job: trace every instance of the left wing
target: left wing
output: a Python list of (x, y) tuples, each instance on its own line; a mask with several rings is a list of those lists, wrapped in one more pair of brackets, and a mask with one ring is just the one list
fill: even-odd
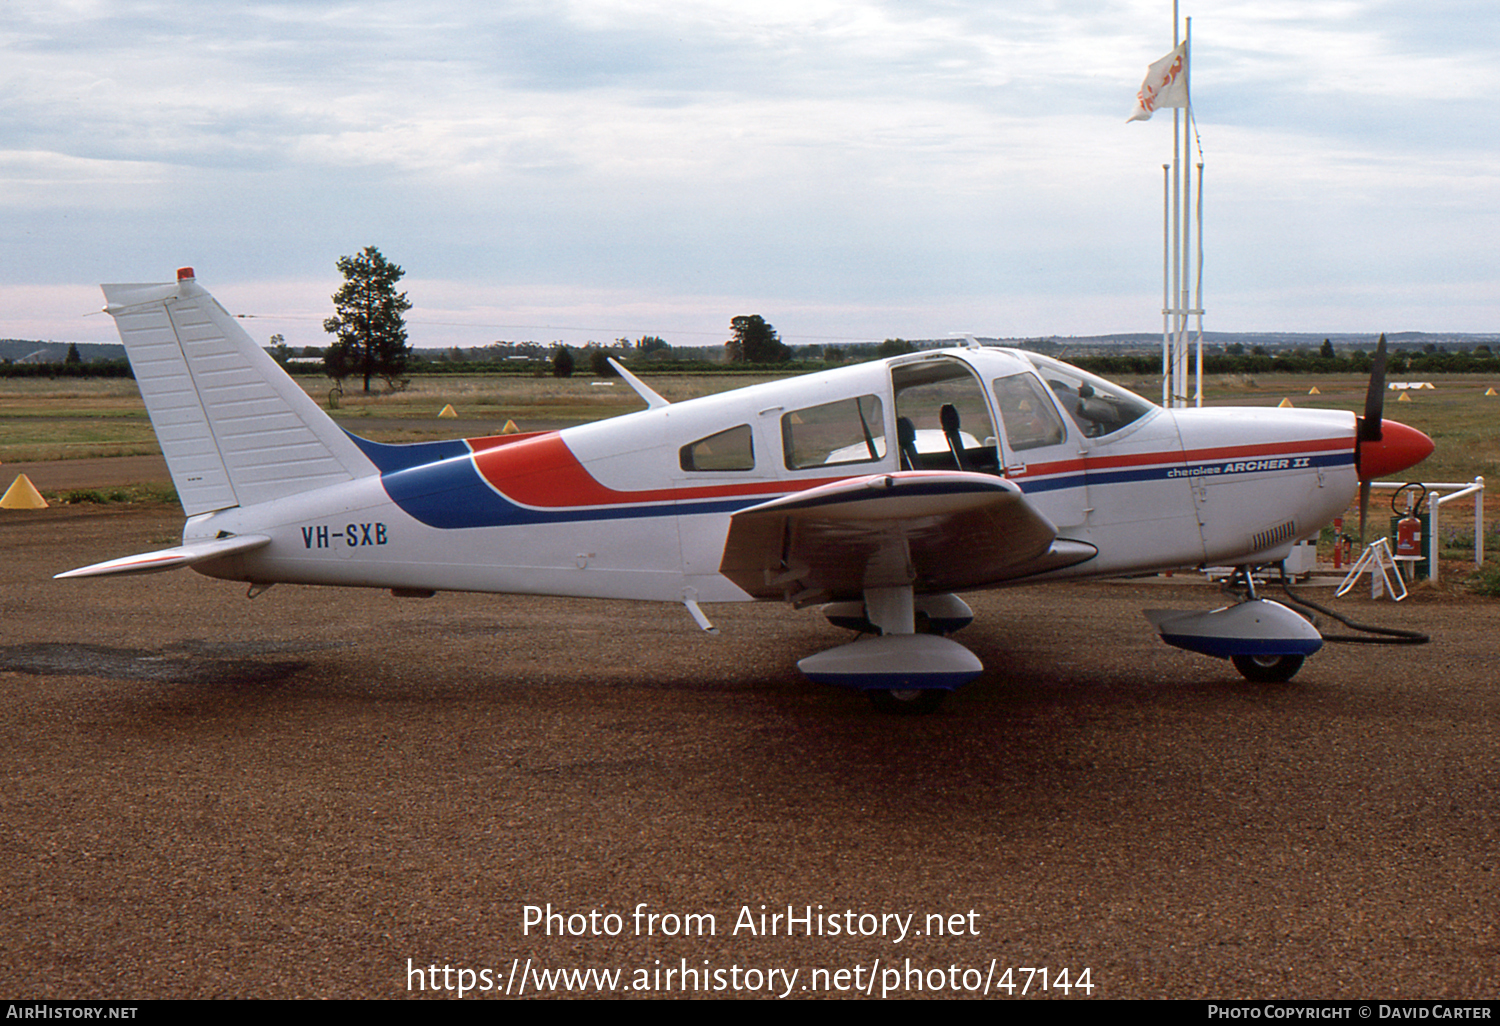
[(238, 535), (219, 539), (208, 539), (190, 542), (179, 547), (125, 557), (57, 574), (54, 579), (78, 578), (120, 574), (133, 574), (158, 572), (256, 549), (269, 544), (270, 537), (262, 535)]
[(918, 593), (945, 592), (975, 588), (1058, 569), (1091, 559), (1098, 551), (1090, 544), (1056, 538), (1056, 527), (1028, 502), (1018, 485), (1001, 478), (978, 473), (909, 471), (860, 477), (785, 496), (733, 514), (719, 572), (757, 599), (785, 598), (802, 603), (860, 595), (866, 588), (911, 587)]

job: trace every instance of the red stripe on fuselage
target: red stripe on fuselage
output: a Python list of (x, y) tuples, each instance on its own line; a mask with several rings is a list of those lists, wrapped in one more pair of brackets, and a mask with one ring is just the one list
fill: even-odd
[(758, 480), (742, 484), (622, 491), (607, 487), (591, 476), (557, 433), (551, 433), (475, 451), (472, 458), (485, 481), (510, 500), (525, 505), (544, 508), (566, 508), (782, 494), (828, 483), (829, 479), (800, 482)]
[[(591, 476), (557, 432), (467, 439), (477, 468), (485, 481), (513, 502), (540, 508), (565, 508), (779, 495), (803, 490), (846, 479), (849, 475), (811, 480), (760, 480), (739, 484), (622, 491), (607, 487)], [(1162, 464), (1178, 464), (1267, 457), (1353, 448), (1351, 437), (1195, 449), (1184, 452), (1162, 452), (1112, 456), (1099, 456), (1027, 465), (1026, 473), (1012, 476), (1018, 479)]]

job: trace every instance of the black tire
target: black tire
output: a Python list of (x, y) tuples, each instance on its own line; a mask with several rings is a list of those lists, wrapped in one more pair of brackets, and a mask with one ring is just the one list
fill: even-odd
[(871, 689), (866, 692), (873, 707), (879, 712), (897, 715), (924, 715), (936, 712), (941, 706), (948, 693), (945, 689)]
[(1256, 655), (1237, 655), (1230, 658), (1235, 667), (1247, 680), (1258, 683), (1279, 683), (1289, 681), (1302, 667), (1305, 657), (1301, 655), (1264, 656)]

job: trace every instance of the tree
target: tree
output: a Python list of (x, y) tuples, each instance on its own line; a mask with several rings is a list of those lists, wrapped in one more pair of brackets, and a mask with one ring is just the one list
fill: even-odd
[(1320, 348), (1319, 354), (1320, 358), (1331, 360), (1336, 356), (1335, 351), (1330, 339), (1325, 338)]
[(619, 377), (618, 372), (609, 364), (609, 352), (601, 348), (595, 348), (590, 350), (589, 354), (590, 372), (599, 377)]
[(731, 355), (731, 360), (755, 363), (782, 363), (791, 358), (791, 349), (781, 342), (774, 328), (759, 315), (743, 315), (732, 318), (731, 324), (733, 338), (726, 343)]
[(552, 363), (552, 372), (555, 377), (562, 378), (570, 378), (575, 370), (575, 362), (571, 350), (565, 345), (559, 345), (555, 348)]
[(325, 373), (338, 384), (340, 393), (342, 392), (342, 383), (356, 369), (351, 362), (351, 349), (340, 343), (336, 343), (326, 348), (322, 355)]
[(70, 343), (63, 363), (71, 365), (82, 364), (81, 356), (76, 343)]
[(372, 376), (383, 377), (393, 388), (406, 369), (411, 353), (402, 316), (412, 306), (404, 293), (396, 293), (395, 285), (404, 275), (402, 268), (387, 261), (376, 247), (368, 246), (358, 256), (340, 258), (336, 265), (345, 278), (344, 285), (332, 296), (337, 315), (324, 321), (324, 330), (338, 338), (325, 354), (325, 366), (330, 376), (341, 377), (336, 371), (363, 375), (365, 393), (369, 393)]

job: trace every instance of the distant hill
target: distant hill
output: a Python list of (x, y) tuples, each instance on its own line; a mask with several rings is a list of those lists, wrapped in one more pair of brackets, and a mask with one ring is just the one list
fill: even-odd
[[(1062, 356), (1098, 353), (1160, 352), (1161, 334), (1135, 332), (1085, 336), (978, 337), (982, 343), (1022, 348)], [(1208, 351), (1221, 352), (1230, 345), (1242, 345), (1247, 353), (1257, 346), (1271, 353), (1287, 350), (1317, 350), (1327, 338), (1338, 352), (1373, 349), (1377, 336), (1364, 333), (1254, 332), (1204, 332), (1204, 345)], [(1406, 331), (1386, 333), (1389, 346), (1396, 351), (1422, 352), (1430, 345), (1439, 350), (1467, 351), (1480, 344), (1500, 349), (1500, 333), (1454, 333)], [(70, 343), (32, 340), (0, 339), (0, 361), (63, 362)], [(119, 344), (77, 343), (79, 353), (85, 363), (125, 359), (124, 347)], [(916, 348), (939, 348), (964, 344), (962, 339), (951, 337), (941, 339), (907, 340)], [(452, 350), (444, 349), (418, 349), (417, 354), (429, 359), (441, 359)], [(722, 345), (705, 347), (675, 347), (685, 351), (700, 348), (719, 356)], [(544, 347), (533, 346), (541, 355), (535, 358), (545, 358)], [(481, 350), (469, 351), (470, 359)]]
[[(1225, 332), (1205, 331), (1203, 338), (1205, 349), (1221, 351), (1232, 345), (1241, 345), (1247, 352), (1258, 346), (1272, 353), (1284, 350), (1317, 350), (1325, 339), (1331, 342), (1336, 351), (1373, 350), (1379, 334), (1326, 332)], [(1121, 333), (1095, 336), (1046, 336), (982, 341), (1049, 352), (1069, 352), (1149, 350), (1160, 351), (1161, 333)], [(1500, 333), (1438, 333), (1406, 331), (1386, 333), (1388, 345), (1394, 350), (1424, 351), (1429, 344), (1440, 350), (1469, 350), (1478, 345), (1488, 345), (1493, 349), (1500, 341)]]

